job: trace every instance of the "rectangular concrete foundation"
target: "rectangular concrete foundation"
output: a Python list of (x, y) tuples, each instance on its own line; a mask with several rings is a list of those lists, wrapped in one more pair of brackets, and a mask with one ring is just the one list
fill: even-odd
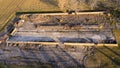
[[(19, 22), (21, 23), (22, 21), (22, 25), (20, 26), (16, 25), (16, 27), (11, 34), (12, 36), (7, 39), (7, 43), (9, 44), (10, 43), (22, 44), (20, 43), (34, 44), (51, 45), (56, 45), (77, 46), (95, 46), (93, 45), (100, 46), (117, 46), (117, 43), (113, 33), (112, 32), (111, 27), (105, 25), (103, 29), (102, 26), (98, 24), (94, 23), (97, 20), (103, 20), (102, 16), (104, 15), (104, 12), (81, 12), (83, 13), (71, 14), (62, 13), (44, 14), (26, 14), (19, 16), (22, 20), (18, 21)], [(84, 23), (84, 21), (88, 21), (88, 23)], [(23, 19), (28, 19), (28, 21), (26, 21)], [(92, 23), (92, 24), (89, 23), (93, 22)]]

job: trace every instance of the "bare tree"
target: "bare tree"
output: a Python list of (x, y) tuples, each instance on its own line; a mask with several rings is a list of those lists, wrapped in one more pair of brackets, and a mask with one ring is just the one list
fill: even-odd
[[(58, 5), (60, 8), (60, 9), (65, 11), (66, 10), (76, 10), (74, 11), (83, 10), (95, 10), (93, 9), (98, 8), (99, 9), (100, 5), (99, 7), (99, 3), (102, 3), (101, 7), (103, 5), (106, 7), (113, 7), (115, 9), (119, 9), (120, 7), (120, 0), (58, 0)], [(104, 7), (103, 6), (103, 8), (104, 8)]]
[(58, 0), (58, 5), (60, 9), (64, 11), (67, 10), (72, 10), (77, 11), (78, 9), (79, 4), (79, 0)]
[(70, 11), (71, 10), (78, 11), (79, 10), (78, 5), (79, 7), (79, 1), (77, 0), (69, 0), (68, 4), (69, 6)]
[[(96, 5), (96, 1), (98, 0), (91, 0), (93, 1), (89, 0), (91, 1), (87, 0), (58, 0), (58, 5), (60, 9), (64, 11), (67, 10), (72, 10), (77, 11), (87, 9), (91, 7), (92, 7), (93, 9), (94, 5)], [(88, 6), (88, 2), (90, 2), (89, 5), (91, 6)], [(92, 4), (91, 5), (91, 3), (92, 3)]]
[(98, 0), (90, 0), (89, 4), (90, 2), (90, 10), (94, 10), (95, 8), (96, 6), (97, 8), (97, 4)]
[(89, 9), (88, 4), (87, 6), (87, 1), (89, 0), (78, 0), (79, 2), (79, 10), (84, 10)]

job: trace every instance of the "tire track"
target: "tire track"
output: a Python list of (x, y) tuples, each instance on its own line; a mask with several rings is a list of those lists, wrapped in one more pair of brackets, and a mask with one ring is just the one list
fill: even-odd
[[(6, 9), (6, 11), (4, 11), (3, 15), (4, 15), (8, 12), (7, 8), (8, 9), (12, 6), (14, 5), (12, 4), (15, 4), (17, 0), (10, 2), (8, 6), (4, 9)], [(3, 17), (1, 14), (0, 19)]]
[[(14, 2), (12, 1), (7, 5), (8, 6), (3, 9), (8, 9), (9, 5), (12, 5), (10, 4)], [(0, 15), (0, 17), (3, 16), (1, 15)], [(2, 10), (0, 10), (0, 11), (4, 11)], [(0, 19), (1, 19), (1, 18), (0, 18)]]
[[(11, 15), (11, 13), (13, 13), (15, 10), (17, 6), (14, 6), (14, 5), (19, 5), (21, 1), (23, 1), (23, 0), (20, 0), (18, 1), (18, 0), (15, 0), (14, 2), (10, 3), (10, 5), (6, 8), (6, 11), (4, 11), (3, 16), (0, 17), (0, 22), (1, 20), (4, 20), (5, 17), (7, 17)], [(9, 13), (7, 16), (6, 13)], [(10, 10), (14, 9), (13, 11)], [(13, 4), (15, 4), (13, 5)], [(18, 4), (17, 3), (18, 3)], [(7, 9), (8, 9), (8, 10)], [(9, 12), (10, 12), (10, 13)]]
[[(3, 21), (1, 23), (3, 25), (1, 26), (3, 29), (4, 25), (7, 23), (4, 23), (9, 18), (9, 16), (15, 12), (15, 9), (18, 9), (18, 6), (21, 6), (24, 3), (24, 0), (19, 0), (19, 1), (16, 0), (16, 1), (14, 1), (14, 3), (11, 4), (11, 6), (8, 7), (8, 8), (10, 7), (11, 9), (8, 10), (8, 11), (5, 12), (4, 16), (2, 16), (2, 18), (0, 18), (0, 21)], [(16, 4), (17, 6), (14, 6), (12, 4)], [(14, 9), (12, 12), (11, 9)], [(7, 16), (6, 13), (9, 13)], [(17, 3), (19, 3), (17, 4)], [(9, 13), (10, 12), (10, 13)], [(3, 23), (4, 23), (4, 24)]]

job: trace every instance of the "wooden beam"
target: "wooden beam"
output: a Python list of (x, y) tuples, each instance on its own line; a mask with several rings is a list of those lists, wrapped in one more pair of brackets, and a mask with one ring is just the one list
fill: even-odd
[(65, 46), (118, 46), (118, 44), (100, 44), (88, 43), (64, 43)]
[(60, 43), (56, 42), (18, 42), (12, 41), (14, 42), (8, 41), (7, 42), (7, 43), (11, 43), (22, 44), (37, 44), (50, 45), (58, 45)]
[[(99, 14), (102, 15), (106, 12), (104, 11), (99, 11), (97, 12), (77, 12), (77, 16), (78, 15), (86, 14), (84, 15), (93, 14), (91, 15), (95, 14)], [(55, 15), (68, 15), (68, 13), (38, 13), (39, 15), (52, 15), (50, 16)], [(29, 14), (23, 14), (25, 15), (21, 15), (21, 18), (25, 17), (27, 15), (31, 15)], [(71, 15), (75, 15), (75, 13), (71, 13), (73, 14), (69, 14)], [(37, 13), (36, 13), (36, 14), (37, 14)]]
[(118, 46), (118, 44), (97, 44), (97, 46)]
[[(118, 46), (118, 44), (100, 44), (88, 43), (73, 43), (65, 42), (64, 45), (67, 46)], [(36, 44), (49, 45), (60, 45), (59, 42), (16, 42), (12, 41), (14, 42), (8, 41), (7, 40), (7, 44), (13, 43), (18, 44)]]
[(94, 46), (96, 44), (92, 43), (67, 43), (69, 42), (63, 44), (66, 46)]

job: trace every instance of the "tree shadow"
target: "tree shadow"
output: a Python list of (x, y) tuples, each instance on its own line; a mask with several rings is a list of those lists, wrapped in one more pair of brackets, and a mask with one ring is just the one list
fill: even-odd
[(38, 50), (42, 52), (43, 50), (44, 52), (44, 54), (42, 54), (45, 60), (48, 61), (48, 57), (50, 57), (49, 53), (46, 51), (45, 46), (43, 46)]
[(112, 49), (106, 46), (103, 46), (112, 52), (116, 55), (120, 57), (120, 54), (119, 54), (115, 51)]
[[(53, 49), (53, 54), (55, 54), (55, 56), (60, 60), (58, 61), (65, 62), (64, 58), (60, 57), (58, 53), (56, 53)], [(65, 65), (68, 65), (66, 63), (62, 63), (62, 66), (60, 67), (58, 64), (57, 68), (65, 67)]]
[[(21, 56), (21, 58), (22, 56), (24, 60), (26, 56), (26, 55), (23, 50), (20, 50)], [(28, 63), (29, 59), (27, 59), (28, 61), (21, 61), (25, 63), (26, 63), (27, 66), (31, 65), (30, 64), (30, 62)]]
[(45, 3), (50, 4), (56, 6), (58, 6), (57, 0), (39, 0)]
[(59, 46), (57, 47), (64, 52), (67, 56), (71, 58), (74, 63), (78, 65), (78, 67), (83, 68), (84, 68), (86, 67), (82, 64), (81, 64), (74, 58), (67, 52), (62, 48)]
[(100, 49), (96, 48), (96, 50), (103, 54), (105, 56), (109, 59), (115, 64), (119, 66), (120, 66), (120, 62), (118, 61), (106, 54), (102, 51)]
[[(84, 68), (86, 67), (84, 65), (79, 63), (79, 61), (78, 61), (74, 58), (72, 57), (74, 56), (72, 56), (62, 48), (60, 46), (54, 47), (52, 48), (55, 48), (55, 51), (54, 49), (50, 49), (52, 47), (50, 47), (49, 46), (50, 51), (49, 52), (52, 51), (50, 52), (52, 53), (48, 53), (48, 51), (47, 52), (44, 46), (38, 51), (42, 51), (40, 50), (44, 51), (45, 54), (42, 54), (44, 58), (48, 58), (46, 60), (47, 62), (52, 64), (52, 66), (53, 64), (55, 68), (65, 68), (70, 65), (66, 62), (72, 61), (72, 63), (74, 63), (77, 67)], [(65, 55), (68, 59), (68, 60), (65, 58), (61, 56), (62, 55), (58, 53), (61, 53)], [(59, 52), (56, 51), (57, 49), (58, 51)], [(60, 64), (60, 65), (59, 66), (59, 64)]]
[[(34, 50), (33, 49), (29, 49), (29, 48), (23, 51), (23, 50), (20, 50), (21, 54), (22, 54), (24, 59), (26, 59), (26, 61), (22, 61), (27, 64), (25, 65), (29, 67), (27, 68), (43, 68), (46, 67), (44, 68), (48, 67), (45, 65), (50, 63), (45, 63), (41, 62), (41, 58), (40, 59), (38, 55), (37, 54), (39, 53), (35, 53), (37, 52), (36, 49), (34, 53)], [(47, 60), (44, 55), (43, 53), (42, 55), (39, 56), (44, 56), (42, 58), (45, 59), (46, 62)], [(25, 54), (24, 51), (27, 52), (28, 52), (26, 56), (26, 52)], [(31, 57), (27, 57), (27, 55), (29, 56), (33, 56)], [(53, 67), (51, 63), (50, 65)]]
[[(55, 68), (61, 68), (61, 66), (59, 66), (57, 63), (61, 62), (61, 61), (64, 61), (64, 59), (63, 58), (59, 56), (60, 55), (55, 52), (55, 50), (51, 49), (51, 47), (48, 48), (50, 49), (51, 53), (48, 53), (48, 51), (45, 49), (45, 46), (42, 47), (39, 51), (41, 51), (41, 50), (44, 51), (44, 54), (42, 54), (46, 61), (49, 63), (51, 63)], [(65, 68), (65, 64), (64, 63), (61, 63), (63, 68)], [(54, 59), (57, 58), (57, 60)], [(54, 54), (52, 55), (52, 54)], [(55, 56), (53, 57), (53, 56)], [(54, 57), (56, 57), (54, 58)]]

